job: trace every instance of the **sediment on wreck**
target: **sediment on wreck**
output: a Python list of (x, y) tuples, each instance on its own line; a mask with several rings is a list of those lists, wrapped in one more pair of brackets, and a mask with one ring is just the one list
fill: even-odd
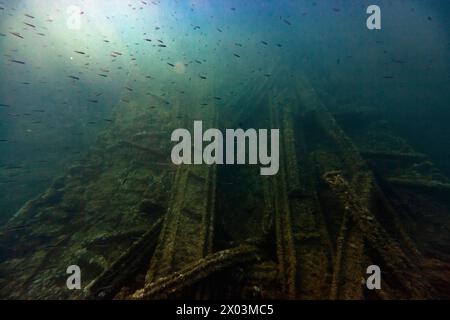
[[(372, 144), (374, 140), (387, 140), (386, 131), (379, 128), (379, 118), (369, 115), (355, 128), (348, 129), (341, 113), (323, 102), (306, 77), (298, 75), (297, 80), (275, 83), (269, 79), (242, 89), (242, 94), (218, 105), (201, 106), (202, 97), (213, 96), (215, 87), (206, 87), (198, 96), (178, 100), (169, 105), (158, 97), (151, 97), (154, 109), (146, 109), (149, 101), (117, 106), (114, 124), (100, 137), (98, 142), (77, 165), (73, 166), (42, 195), (26, 204), (0, 233), (1, 254), (1, 298), (138, 299), (189, 298), (194, 299), (228, 298), (329, 299), (412, 299), (447, 297), (449, 232), (448, 182), (427, 156), (416, 152), (397, 136), (390, 133), (395, 146), (402, 145), (401, 151)], [(276, 176), (262, 177), (255, 166), (173, 166), (170, 161), (170, 133), (176, 128), (191, 128), (193, 120), (202, 120), (205, 127), (226, 128), (280, 128), (280, 170)], [(65, 289), (66, 267), (78, 263), (84, 272), (82, 293)], [(374, 264), (383, 270), (382, 291), (369, 291), (363, 283), (367, 267)], [(383, 139), (372, 139), (377, 132), (383, 132)], [(430, 242), (430, 234), (437, 235)]]
[[(2, 274), (0, 296), (4, 298), (37, 299), (81, 299), (89, 292), (66, 290), (66, 268), (71, 265), (79, 265), (82, 271), (82, 285), (87, 287), (115, 264), (129, 247), (146, 233), (158, 219), (162, 218), (169, 204), (170, 193), (167, 187), (175, 177), (175, 170), (170, 161), (170, 133), (176, 126), (176, 106), (168, 106), (166, 102), (157, 97), (148, 97), (143, 101), (134, 100), (127, 103), (121, 102), (114, 110), (114, 121), (98, 139), (97, 143), (62, 175), (58, 177), (47, 191), (25, 205), (0, 231), (0, 244), (2, 251), (0, 270)], [(134, 253), (134, 258), (151, 254), (151, 247), (139, 253)]]

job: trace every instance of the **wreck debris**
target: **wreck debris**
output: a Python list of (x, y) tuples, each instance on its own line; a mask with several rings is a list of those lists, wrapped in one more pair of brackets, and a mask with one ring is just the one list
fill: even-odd
[[(411, 264), (410, 260), (398, 246), (383, 229), (378, 223), (375, 216), (362, 203), (357, 194), (343, 177), (341, 172), (337, 171), (325, 173), (323, 178), (337, 195), (345, 211), (350, 215), (352, 220), (358, 227), (373, 250), (376, 250), (381, 257), (385, 256), (384, 262), (399, 281), (401, 281), (403, 286), (408, 289), (414, 298), (420, 298), (432, 290), (425, 284), (418, 279), (415, 281), (412, 280), (413, 276), (406, 271), (411, 268)], [(424, 290), (424, 286), (429, 290)]]
[[(202, 258), (211, 253), (214, 225), (216, 166), (198, 165), (199, 166), (181, 166), (177, 169), (172, 188), (170, 204), (164, 219), (163, 225), (154, 254), (151, 260), (146, 276), (145, 284), (153, 282), (157, 279), (164, 277)], [(213, 108), (207, 118), (210, 124), (218, 119)]]
[(258, 249), (255, 247), (243, 245), (236, 248), (217, 252), (195, 261), (184, 268), (169, 275), (158, 279), (153, 282), (147, 283), (145, 287), (135, 292), (132, 296), (133, 299), (159, 299), (166, 298), (206, 278), (214, 273), (236, 265), (258, 261)]
[(162, 219), (160, 219), (144, 234), (107, 269), (90, 284), (85, 290), (88, 292), (87, 299), (112, 299), (115, 295), (137, 271), (141, 266), (151, 255), (155, 247), (157, 237), (161, 229), (162, 223)]
[[(169, 109), (161, 99), (153, 98), (151, 110), (117, 105), (116, 117), (97, 145), (80, 165), (74, 166), (43, 195), (27, 204), (1, 232), (0, 248), (5, 254), (0, 262), (0, 272), (7, 275), (7, 279), (0, 279), (0, 297), (15, 296), (51, 298), (126, 299), (194, 298), (263, 297), (302, 299), (426, 298), (443, 296), (443, 289), (435, 286), (437, 270), (446, 267), (444, 253), (438, 251), (433, 258), (444, 257), (438, 263), (427, 258), (412, 239), (409, 228), (414, 224), (400, 201), (405, 185), (413, 196), (427, 190), (448, 190), (447, 181), (439, 179), (434, 167), (427, 157), (404, 147), (401, 152), (361, 146), (346, 131), (306, 79), (299, 76), (299, 82), (274, 84), (268, 77), (263, 85), (247, 88), (247, 93), (229, 102), (224, 95), (221, 103), (237, 106), (228, 114), (215, 108), (187, 109), (185, 105), (201, 107), (203, 98), (217, 95), (208, 88), (201, 99), (172, 102)], [(253, 176), (250, 170), (245, 172), (249, 181), (242, 189), (253, 188), (243, 203), (232, 203), (237, 213), (220, 211), (221, 192), (235, 192), (237, 187), (234, 175), (227, 190), (217, 188), (220, 169), (213, 166), (159, 166), (147, 160), (149, 156), (164, 160), (170, 152), (165, 140), (173, 128), (186, 127), (199, 115), (212, 127), (219, 127), (218, 123), (250, 123), (260, 127), (280, 128), (280, 170), (278, 175), (270, 177)], [(89, 288), (78, 294), (62, 290), (65, 279), (54, 275), (76, 261), (82, 265)], [(383, 292), (368, 293), (361, 281), (367, 265), (379, 264), (383, 271)], [(244, 223), (250, 234), (222, 236), (225, 215), (230, 229)], [(395, 169), (380, 166), (382, 161), (395, 162)], [(230, 290), (227, 277), (238, 279)], [(10, 250), (11, 242), (18, 248), (17, 253)], [(412, 174), (421, 170), (430, 176)], [(407, 163), (409, 172), (399, 170)], [(364, 121), (379, 121), (367, 116)], [(362, 122), (357, 129), (365, 129)]]

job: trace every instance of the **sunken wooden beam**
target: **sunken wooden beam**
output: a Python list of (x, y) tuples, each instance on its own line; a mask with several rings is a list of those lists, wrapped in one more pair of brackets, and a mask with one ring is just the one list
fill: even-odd
[(315, 186), (315, 179), (314, 170), (306, 151), (307, 139), (304, 135), (301, 115), (301, 106), (289, 99), (293, 93), (289, 90), (278, 88), (280, 100), (273, 98), (276, 92), (273, 92), (270, 102), (271, 126), (281, 130), (280, 141), (280, 170), (277, 176), (269, 178), (272, 182), (271, 191), (266, 197), (272, 199), (272, 206), (275, 212), (275, 219), (276, 247), (280, 278), (285, 297), (291, 299), (315, 299), (327, 296), (326, 289), (326, 275), (329, 269), (329, 258), (332, 254), (333, 250), (329, 236), (325, 226)]
[(86, 288), (87, 293), (86, 298), (89, 299), (112, 299), (115, 295), (142, 266), (151, 256), (156, 244), (156, 241), (161, 230), (162, 224), (162, 218), (160, 218), (146, 233), (141, 236), (141, 238), (134, 242), (130, 248), (124, 253), (107, 269)]
[[(346, 176), (350, 178), (353, 183), (360, 183), (359, 176), (368, 168), (356, 148), (350, 139), (341, 128), (333, 116), (322, 102), (319, 96), (306, 78), (300, 77), (297, 84), (297, 97), (303, 117), (303, 126), (313, 129), (314, 136), (309, 137), (310, 131), (304, 129), (305, 158), (304, 162), (310, 175), (315, 175), (309, 189), (317, 189), (317, 176), (331, 170), (340, 169), (344, 171)], [(362, 288), (360, 281), (360, 277), (362, 273), (361, 262), (363, 258), (363, 241), (362, 234), (344, 212), (340, 218), (336, 217), (338, 228), (336, 238), (328, 240), (336, 245), (327, 247), (331, 265), (330, 269), (331, 273), (328, 286), (329, 290), (326, 298), (337, 299), (359, 299), (363, 297)], [(324, 226), (322, 234), (328, 234), (330, 228)], [(321, 212), (320, 203), (314, 211)], [(326, 235), (321, 238), (326, 239)]]
[(377, 251), (378, 255), (383, 258), (383, 263), (388, 267), (393, 276), (401, 283), (402, 287), (407, 289), (410, 293), (412, 298), (424, 298), (432, 291), (428, 284), (421, 279), (417, 274), (415, 266), (396, 241), (394, 241), (377, 220), (377, 219), (364, 203), (364, 199), (354, 190), (350, 183), (346, 180), (341, 172), (337, 171), (334, 171), (324, 174), (323, 178), (336, 195), (345, 211), (349, 215), (351, 219), (358, 227), (371, 249)]
[[(286, 156), (281, 159), (279, 174), (270, 178), (269, 183), (269, 190), (265, 195), (274, 211), (274, 221), (276, 240), (276, 249), (280, 279), (284, 296), (291, 299), (295, 298), (296, 292), (296, 271), (297, 271), (295, 250), (292, 231), (291, 218), (291, 214), (288, 196), (288, 181), (296, 178), (296, 172), (290, 172), (289, 169), (294, 167), (287, 168), (285, 159), (290, 155), (295, 155), (290, 149)], [(274, 128), (280, 127), (280, 115), (273, 101), (269, 101), (271, 124)], [(284, 148), (283, 141), (281, 141), (282, 153)], [(292, 147), (289, 143), (287, 147)]]
[[(150, 283), (161, 277), (165, 277), (202, 258), (211, 253), (214, 225), (216, 170), (215, 166), (202, 165), (178, 166), (172, 188), (170, 204), (164, 219), (163, 225), (154, 254), (150, 262), (146, 276), (146, 283)], [(199, 106), (201, 101), (183, 101), (183, 105), (179, 102), (179, 113), (188, 112), (193, 117), (195, 113), (202, 114), (204, 125), (214, 127), (217, 117), (215, 106), (207, 111), (197, 110), (193, 107), (188, 111), (187, 106)], [(186, 124), (187, 120), (180, 120), (180, 127), (193, 124)]]
[(222, 251), (209, 255), (204, 258), (197, 260), (186, 266), (182, 269), (152, 282), (146, 284), (144, 288), (137, 291), (130, 297), (133, 299), (165, 299), (190, 287), (213, 274), (235, 266), (258, 261), (259, 259), (259, 251), (255, 246), (242, 245), (235, 248)]
[[(336, 241), (336, 253), (334, 257), (333, 278), (330, 295), (331, 298), (342, 299), (363, 298), (363, 287), (361, 283), (361, 276), (365, 274), (365, 269), (374, 257), (370, 252), (375, 251), (386, 267), (391, 270), (394, 278), (410, 291), (412, 297), (424, 297), (430, 285), (425, 281), (421, 281), (420, 274), (405, 276), (405, 271), (410, 265), (414, 270), (414, 262), (421, 260), (417, 249), (404, 231), (394, 211), (386, 202), (379, 203), (389, 216), (396, 229), (398, 239), (392, 239), (382, 224), (371, 210), (377, 198), (385, 199), (372, 173), (356, 147), (321, 101), (314, 89), (304, 77), (299, 79), (299, 99), (311, 125), (315, 126), (320, 138), (316, 145), (310, 146), (314, 150), (317, 173), (322, 175), (340, 203), (343, 210), (340, 227)], [(411, 281), (412, 277), (417, 283), (417, 287), (413, 288)]]

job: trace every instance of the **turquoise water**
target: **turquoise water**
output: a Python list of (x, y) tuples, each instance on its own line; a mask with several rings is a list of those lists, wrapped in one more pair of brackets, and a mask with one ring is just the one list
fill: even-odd
[[(306, 76), (329, 106), (364, 106), (382, 114), (418, 150), (428, 154), (443, 171), (450, 174), (449, 83), (450, 59), (449, 22), (450, 6), (447, 1), (234, 1), (230, 0), (154, 1), (52, 1), (4, 1), (0, 2), (0, 189), (0, 223), (4, 223), (27, 201), (45, 190), (54, 178), (91, 146), (99, 133), (111, 124), (114, 107), (124, 99), (134, 100), (149, 94), (158, 96), (171, 103), (184, 96), (195, 96), (206, 87), (213, 88), (214, 96), (221, 98), (219, 105), (242, 94), (244, 89), (270, 79), (276, 82), (288, 83), (300, 76)], [(382, 11), (382, 30), (369, 31), (366, 27), (366, 8), (371, 4), (378, 4)]]

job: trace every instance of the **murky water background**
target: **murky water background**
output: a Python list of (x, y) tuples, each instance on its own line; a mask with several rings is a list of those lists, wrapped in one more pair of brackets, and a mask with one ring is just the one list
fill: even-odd
[[(226, 105), (226, 101), (247, 94), (242, 90), (272, 77), (278, 82), (288, 82), (301, 75), (307, 76), (329, 108), (338, 106), (367, 107), (380, 113), (395, 126), (400, 136), (404, 137), (420, 151), (429, 154), (439, 167), (450, 175), (449, 83), (450, 59), (449, 21), (450, 7), (446, 1), (376, 1), (382, 9), (382, 31), (369, 31), (366, 27), (366, 8), (374, 1), (209, 1), (205, 0), (189, 1), (102, 1), (8, 1), (2, 0), (0, 14), (0, 223), (4, 223), (27, 201), (45, 190), (54, 178), (91, 146), (99, 133), (112, 123), (114, 107), (120, 102), (130, 102), (130, 108), (147, 108), (152, 106), (133, 105), (133, 101), (149, 95), (158, 96), (169, 103), (194, 95), (213, 84), (215, 94), (205, 103), (205, 107), (216, 98), (215, 103)], [(72, 29), (74, 16), (80, 21), (80, 28)], [(81, 10), (73, 16), (74, 9), (74, 5)]]

